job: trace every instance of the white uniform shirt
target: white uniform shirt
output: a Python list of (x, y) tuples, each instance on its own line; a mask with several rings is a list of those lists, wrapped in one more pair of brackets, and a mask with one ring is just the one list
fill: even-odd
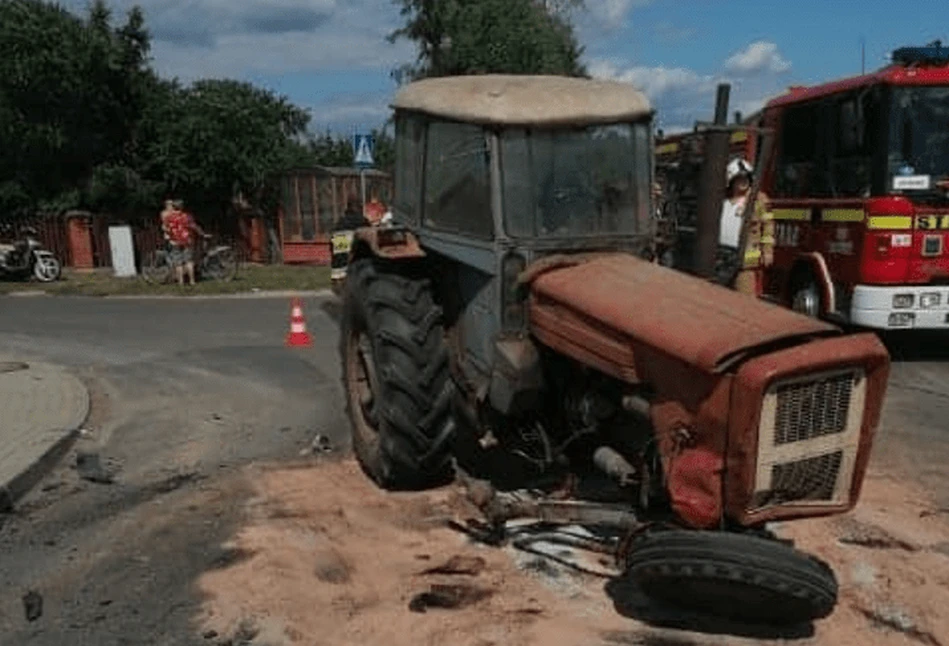
[(742, 214), (745, 206), (746, 198), (742, 198), (734, 203), (728, 199), (724, 201), (721, 214), (719, 244), (726, 247), (737, 249), (740, 241), (740, 236), (742, 221)]

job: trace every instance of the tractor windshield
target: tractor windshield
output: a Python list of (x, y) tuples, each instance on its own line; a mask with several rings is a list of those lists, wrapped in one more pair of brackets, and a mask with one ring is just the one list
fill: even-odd
[(949, 87), (900, 87), (894, 89), (890, 125), (890, 141), (888, 161), (888, 178), (891, 189), (919, 198), (934, 197), (946, 194), (939, 186), (949, 180)]
[(538, 238), (571, 238), (646, 233), (649, 225), (650, 136), (647, 122), (568, 129), (510, 129), (501, 133), (501, 156), (504, 208), (507, 232), (513, 237)]

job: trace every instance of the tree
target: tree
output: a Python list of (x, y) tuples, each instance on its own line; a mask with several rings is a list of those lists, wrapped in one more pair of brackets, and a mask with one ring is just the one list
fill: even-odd
[(387, 37), (391, 43), (404, 38), (416, 43), (418, 50), (416, 62), (396, 69), (392, 73), (397, 82), (433, 76), (496, 73), (585, 76), (586, 72), (580, 61), (582, 52), (568, 18), (569, 9), (582, 4), (572, 0), (394, 0), (400, 7), (405, 24)]
[(85, 20), (71, 14), (59, 6), (34, 0), (0, 0), (0, 208), (9, 215), (39, 209), (58, 210), (83, 205), (88, 183), (100, 165), (114, 167), (122, 164), (125, 150), (144, 100), (142, 83), (147, 74), (148, 37), (140, 10), (129, 11), (125, 25), (113, 30), (110, 11), (101, 0), (93, 3)]
[(142, 162), (145, 176), (163, 178), (166, 190), (185, 199), (195, 209), (226, 210), (239, 192), (249, 197), (259, 194), (275, 172), (299, 163), (303, 152), (298, 142), (310, 121), (307, 112), (293, 105), (286, 99), (247, 83), (230, 80), (202, 80), (184, 89), (175, 81), (161, 81), (154, 89), (152, 104), (146, 113), (143, 124)]

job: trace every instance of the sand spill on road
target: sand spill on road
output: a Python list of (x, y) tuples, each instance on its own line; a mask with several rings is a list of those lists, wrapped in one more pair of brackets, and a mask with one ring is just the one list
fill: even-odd
[[(654, 629), (617, 613), (599, 578), (556, 569), (524, 567), (525, 559), (513, 559), (508, 551), (475, 545), (440, 522), (458, 509), (457, 493), (450, 489), (418, 494), (387, 494), (376, 489), (351, 460), (278, 470), (256, 469), (252, 475), (259, 495), (248, 503), (248, 523), (230, 546), (236, 557), (227, 567), (205, 574), (198, 584), (207, 598), (198, 632), (214, 631), (220, 635), (255, 634), (259, 644), (443, 646), (626, 644), (738, 644), (763, 642), (759, 640)], [(873, 475), (867, 483), (861, 508), (849, 518), (808, 521), (781, 529), (802, 547), (832, 562), (842, 583), (841, 605), (832, 617), (818, 625), (816, 635), (797, 643), (872, 646), (898, 644), (949, 645), (949, 549), (940, 543), (949, 540), (949, 523), (937, 513), (929, 515), (920, 497), (902, 482)], [(408, 609), (413, 597), (440, 585), (464, 606), (453, 610), (431, 608), (422, 614)], [(477, 574), (427, 575), (422, 572), (457, 556), (465, 563), (484, 559)], [(837, 541), (841, 536), (855, 539), (845, 546)]]

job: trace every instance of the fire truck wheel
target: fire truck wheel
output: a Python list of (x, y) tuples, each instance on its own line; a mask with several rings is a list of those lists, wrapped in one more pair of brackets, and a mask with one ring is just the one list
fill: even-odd
[(798, 286), (793, 295), (792, 300), (792, 310), (813, 318), (819, 318), (821, 309), (820, 294), (817, 285), (808, 281)]
[(837, 602), (838, 584), (834, 573), (826, 563), (781, 542), (749, 535), (720, 532), (666, 531), (648, 535), (635, 543), (625, 562), (627, 573), (648, 596), (675, 605), (733, 620), (757, 624), (800, 624), (824, 618), (831, 614)]

